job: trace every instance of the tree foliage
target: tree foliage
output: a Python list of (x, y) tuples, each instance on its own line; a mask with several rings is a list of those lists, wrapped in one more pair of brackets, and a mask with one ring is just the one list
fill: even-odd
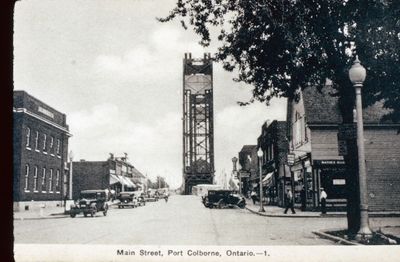
[(311, 85), (323, 87), (327, 78), (332, 80), (345, 121), (351, 121), (354, 98), (354, 91), (348, 78), (348, 71), (356, 53), (367, 70), (367, 76), (363, 90), (364, 105), (369, 105), (384, 98), (384, 106), (393, 110), (388, 117), (398, 123), (400, 119), (400, 76), (399, 72), (400, 36), (400, 1), (395, 0), (227, 0), (178, 0), (175, 7), (168, 16), (158, 20), (165, 22), (179, 18), (184, 28), (192, 28), (200, 37), (200, 44), (207, 47), (212, 39), (211, 34), (215, 28), (218, 32), (216, 38), (220, 44), (215, 59), (223, 64), (226, 70), (238, 69), (237, 80), (253, 85), (253, 98), (250, 102), (257, 100), (268, 103), (273, 97), (285, 97), (294, 98), (298, 97), (298, 91)]

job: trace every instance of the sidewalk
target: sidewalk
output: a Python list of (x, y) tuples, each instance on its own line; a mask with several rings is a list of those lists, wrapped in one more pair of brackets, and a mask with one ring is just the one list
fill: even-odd
[[(284, 214), (284, 208), (276, 206), (264, 205), (265, 212), (259, 212), (260, 205), (257, 201), (255, 206), (250, 198), (246, 198), (246, 208), (250, 211), (259, 215), (265, 216), (276, 217), (346, 217), (346, 212), (329, 211), (329, 209), (326, 214), (322, 215), (321, 212), (315, 211), (302, 211), (296, 207), (295, 210), (296, 214), (292, 214), (289, 208), (287, 214)], [(369, 217), (400, 217), (400, 211), (383, 211), (381, 212), (369, 212)]]
[[(45, 207), (45, 208), (26, 211), (22, 211), (14, 212), (13, 216), (15, 221), (16, 220), (29, 220), (48, 219), (53, 219), (69, 217), (69, 206), (67, 211), (65, 211), (64, 207)], [(108, 202), (109, 207), (116, 205), (120, 202), (119, 201), (116, 201), (112, 202)]]
[[(295, 209), (296, 214), (292, 214), (289, 208), (287, 214), (284, 214), (284, 208), (276, 206), (264, 205), (265, 212), (259, 212), (260, 205), (258, 201), (254, 206), (252, 199), (246, 199), (246, 209), (255, 214), (268, 217), (274, 217), (297, 218), (313, 218), (346, 217), (346, 212), (333, 212), (323, 215), (319, 212), (306, 211), (302, 211), (299, 209)], [(397, 224), (389, 223), (387, 224), (388, 219), (393, 220), (394, 217), (400, 217), (400, 212), (371, 212), (369, 217), (376, 218), (383, 218), (379, 221), (371, 221), (371, 228), (375, 231), (382, 233), (385, 235), (395, 237), (398, 242), (400, 239), (400, 218)]]
[[(320, 218), (321, 216), (321, 212), (302, 211), (299, 209), (295, 209), (295, 214), (291, 214), (290, 208), (287, 213), (288, 214), (284, 214), (284, 208), (278, 207), (279, 206), (263, 205), (265, 212), (259, 212), (260, 206), (259, 202), (258, 202), (254, 205), (252, 200), (246, 198), (246, 209), (253, 213), (263, 216), (274, 217), (291, 217), (302, 218), (306, 217), (315, 218)], [(337, 216), (339, 212), (335, 212), (336, 217)], [(345, 213), (343, 213), (343, 216), (345, 216)]]

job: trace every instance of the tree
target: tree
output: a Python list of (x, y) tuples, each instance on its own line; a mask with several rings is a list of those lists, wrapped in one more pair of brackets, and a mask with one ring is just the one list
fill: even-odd
[[(158, 18), (162, 23), (178, 18), (185, 29), (191, 27), (200, 37), (200, 45), (209, 46), (213, 31), (218, 31), (216, 38), (220, 44), (214, 60), (221, 62), (226, 70), (231, 71), (235, 68), (239, 73), (235, 80), (250, 84), (253, 88), (253, 98), (241, 105), (248, 104), (256, 100), (268, 103), (273, 97), (286, 97), (294, 99), (299, 98), (299, 91), (313, 85), (323, 88), (327, 79), (333, 80), (334, 95), (338, 96), (339, 106), (344, 123), (352, 123), (355, 94), (348, 77), (348, 71), (356, 54), (367, 69), (368, 75), (363, 88), (363, 105), (367, 106), (383, 99), (385, 108), (392, 110), (384, 118), (396, 122), (400, 122), (400, 60), (400, 2), (396, 0), (225, 0), (178, 0), (175, 7), (166, 18)], [(349, 145), (349, 156), (345, 160), (352, 174), (350, 184), (357, 183), (355, 174), (357, 165), (353, 156), (357, 155), (355, 145)], [(349, 230), (357, 232), (356, 213), (348, 212)], [(357, 209), (356, 191), (349, 199), (349, 212)]]

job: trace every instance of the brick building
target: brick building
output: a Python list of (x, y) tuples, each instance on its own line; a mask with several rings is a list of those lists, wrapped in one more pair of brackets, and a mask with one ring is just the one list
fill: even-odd
[(71, 135), (66, 120), (66, 115), (56, 110), (32, 96), (24, 91), (14, 91), (13, 96), (13, 191), (14, 211), (38, 207), (43, 204), (50, 205), (61, 205), (64, 198), (68, 191), (68, 171), (67, 165), (68, 139)]
[(114, 190), (118, 193), (124, 191), (144, 190), (144, 186), (142, 183), (143, 179), (143, 175), (131, 164), (127, 160), (127, 154), (123, 157), (115, 157), (112, 153), (106, 161), (88, 161), (82, 160), (78, 162), (73, 162), (73, 199), (77, 199), (79, 197), (79, 193), (83, 190), (96, 189), (107, 189)]
[(277, 121), (275, 120), (271, 123), (265, 122), (262, 127), (261, 134), (258, 139), (258, 148), (262, 148), (263, 154), (262, 168), (263, 174), (263, 191), (265, 194), (268, 203), (283, 206), (285, 187), (290, 186), (290, 172), (285, 164), (288, 148), (287, 129), (287, 125), (286, 121)]
[[(300, 203), (300, 189), (305, 186), (308, 209), (316, 209), (319, 205), (319, 190), (322, 186), (328, 194), (328, 203), (339, 205), (345, 205), (346, 199), (346, 177), (345, 164), (343, 157), (339, 155), (338, 140), (338, 126), (342, 121), (337, 102), (337, 97), (332, 97), (330, 87), (325, 87), (320, 93), (316, 88), (310, 87), (302, 91), (299, 102), (288, 100), (288, 107), (287, 116), (289, 135), (289, 151), (295, 154), (295, 165), (291, 168), (293, 179), (293, 186), (297, 203)], [(368, 107), (363, 110), (368, 193), (369, 197), (369, 210), (374, 211), (400, 210), (400, 153), (400, 136), (398, 132), (400, 125), (388, 122), (382, 122), (382, 117), (387, 111), (382, 108), (382, 102)]]
[(246, 194), (250, 190), (258, 185), (258, 164), (257, 149), (257, 145), (244, 145), (240, 151), (238, 155), (239, 155), (239, 163), (241, 167), (239, 171), (239, 179), (241, 179), (242, 185), (242, 193)]

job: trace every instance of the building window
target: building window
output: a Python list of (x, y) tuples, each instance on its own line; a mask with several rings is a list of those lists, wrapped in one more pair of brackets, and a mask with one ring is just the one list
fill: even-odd
[(46, 153), (47, 149), (46, 145), (47, 143), (47, 136), (48, 135), (44, 134), (43, 139), (43, 152)]
[(308, 142), (308, 138), (307, 125), (307, 117), (305, 116), (303, 117), (304, 123), (304, 141), (307, 142)]
[(31, 130), (28, 126), (27, 128), (26, 137), (26, 148), (30, 148), (30, 142)]
[(42, 170), (42, 177), (41, 186), (41, 190), (42, 192), (46, 192), (46, 170), (44, 167)]
[(304, 115), (303, 118), (297, 111), (296, 114), (294, 126), (294, 134), (293, 141), (294, 146), (299, 146), (304, 144), (304, 142), (308, 142), (307, 141), (305, 133), (306, 128), (305, 125), (305, 119)]
[(53, 191), (53, 169), (50, 169), (49, 180), (49, 192), (52, 193)]
[(25, 192), (29, 192), (29, 170), (30, 172), (29, 167), (29, 165), (26, 165), (25, 168), (25, 184), (24, 188)]
[(57, 139), (57, 144), (56, 153), (59, 157), (60, 153), (60, 141), (61, 140)]
[(36, 165), (34, 168), (34, 183), (33, 188), (34, 192), (39, 192), (37, 191), (38, 181), (38, 169)]
[(38, 145), (39, 133), (40, 132), (36, 131), (35, 142), (35, 150), (38, 151), (40, 151), (38, 149)]
[(53, 152), (54, 141), (54, 137), (52, 136), (51, 135), (50, 140), (49, 150), (51, 154), (51, 155), (55, 155), (53, 154), (54, 150)]
[(60, 185), (60, 170), (57, 170), (56, 173), (56, 193), (60, 193), (60, 187), (59, 189)]

